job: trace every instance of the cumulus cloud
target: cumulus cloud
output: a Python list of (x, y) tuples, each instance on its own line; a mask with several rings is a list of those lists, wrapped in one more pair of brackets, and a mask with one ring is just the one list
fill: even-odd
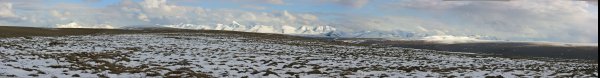
[(453, 1), (435, 0), (406, 0), (397, 2), (394, 3), (390, 3), (385, 6), (388, 9), (395, 9), (399, 7), (404, 8), (409, 8), (423, 10), (439, 10), (448, 9), (454, 7), (467, 5), (472, 2), (470, 1)]
[(195, 3), (199, 3), (209, 1), (220, 1), (231, 2), (235, 3), (250, 4), (254, 3), (257, 4), (263, 4), (280, 5), (285, 5), (287, 4), (286, 1), (282, 0), (172, 0), (178, 2)]
[(445, 23), (434, 20), (418, 18), (419, 17), (409, 16), (395, 16), (375, 17), (371, 17), (351, 16), (345, 16), (348, 17), (352, 17), (350, 18), (341, 18), (336, 21), (335, 20), (337, 26), (344, 26), (344, 28), (339, 28), (341, 29), (351, 31), (363, 31), (365, 30), (374, 31), (395, 32), (393, 31), (412, 32), (417, 32), (422, 34), (445, 35), (450, 35), (446, 33), (448, 33), (452, 31), (459, 31), (461, 30), (450, 29), (444, 27), (449, 27)]
[[(114, 26), (146, 25), (167, 24), (174, 24), (185, 23), (207, 25), (212, 25), (220, 23), (228, 23), (232, 21), (238, 21), (244, 23), (251, 24), (274, 25), (292, 25), (315, 24), (320, 23), (317, 21), (319, 16), (305, 13), (294, 13), (287, 11), (259, 12), (247, 11), (231, 9), (210, 9), (194, 6), (184, 6), (178, 5), (167, 0), (145, 0), (141, 1), (123, 0), (117, 3), (107, 6), (108, 7), (94, 8), (85, 5), (69, 4), (62, 4), (52, 6), (58, 8), (45, 8), (39, 7), (36, 9), (29, 9), (19, 8), (26, 11), (21, 15), (30, 18), (24, 22), (12, 25), (21, 25), (56, 26), (56, 24), (69, 23), (72, 21), (77, 21), (77, 23), (89, 25), (110, 24)], [(11, 4), (4, 4), (0, 9), (0, 14), (4, 17), (11, 17), (16, 16), (12, 10)], [(270, 2), (279, 3), (279, 0), (264, 0)], [(30, 7), (38, 7), (33, 5)], [(75, 8), (68, 8), (70, 7), (77, 7)], [(43, 3), (37, 3), (41, 5)]]
[[(145, 21), (150, 21), (155, 23), (160, 22), (164, 22), (158, 24), (181, 23), (208, 24), (221, 23), (228, 23), (232, 21), (236, 21), (248, 23), (270, 25), (284, 25), (307, 24), (316, 23), (318, 17), (314, 15), (308, 14), (298, 13), (298, 14), (285, 11), (263, 12), (255, 12), (238, 10), (222, 9), (207, 9), (199, 7), (195, 7), (179, 6), (170, 4), (164, 0), (146, 0), (141, 2), (140, 7), (133, 6), (123, 6), (123, 8), (134, 9), (134, 10), (126, 10), (127, 12), (132, 13), (142, 13), (146, 14), (138, 17)], [(136, 10), (137, 8), (141, 8), (142, 9)]]
[(332, 4), (344, 6), (354, 8), (361, 8), (370, 2), (370, 0), (306, 0), (309, 1), (320, 3)]
[(282, 5), (280, 4), (284, 4), (286, 3), (282, 0), (257, 0), (260, 1), (264, 1), (271, 4), (277, 4)]
[(267, 8), (268, 7), (254, 5), (243, 5), (240, 7), (245, 8), (258, 10), (266, 10)]
[(504, 1), (500, 2), (496, 1), (455, 1), (433, 0), (408, 0), (390, 4), (385, 7), (397, 7), (395, 8), (384, 8), (388, 10), (411, 9), (419, 11), (418, 13), (427, 14), (436, 19), (425, 21), (426, 22), (430, 21), (437, 23), (441, 22), (444, 26), (425, 27), (426, 29), (435, 28), (439, 28), (443, 30), (458, 30), (461, 32), (449, 32), (453, 34), (477, 34), (497, 36), (507, 39), (534, 40), (564, 41), (581, 42), (597, 42), (598, 24), (597, 25), (598, 18), (587, 8), (591, 7), (587, 2), (581, 1), (557, 0), (558, 1), (538, 0), (520, 0)]
[[(124, 0), (102, 7), (73, 3), (47, 3), (43, 0), (0, 0), (0, 24), (5, 25), (14, 25), (47, 27), (55, 27), (59, 24), (68, 24), (74, 21), (82, 26), (110, 25), (115, 27), (126, 26), (134, 26), (177, 24), (181, 23), (213, 26), (219, 23), (229, 23), (234, 20), (244, 24), (255, 25), (281, 26), (288, 25), (292, 26), (311, 25), (332, 25), (343, 31), (401, 31), (439, 35), (482, 35), (493, 36), (509, 40), (544, 41), (579, 42), (598, 42), (598, 24), (597, 11), (591, 12), (590, 6), (597, 8), (597, 1), (545, 0), (515, 0), (499, 2), (495, 1), (455, 1), (431, 0), (324, 0), (217, 0)], [(203, 2), (211, 2), (233, 4), (224, 8), (205, 7), (192, 5), (188, 3), (198, 4)], [(346, 9), (338, 7), (322, 8), (335, 11), (327, 11), (303, 10), (307, 8), (321, 7), (323, 5), (346, 6), (354, 9)], [(97, 2), (102, 0), (85, 0), (89, 2)], [(355, 9), (366, 7), (370, 9)], [(370, 5), (378, 2), (378, 5)], [(271, 8), (274, 6), (279, 8)]]
[(360, 8), (367, 4), (369, 1), (370, 0), (332, 0), (338, 2), (340, 4), (353, 7), (356, 8)]
[(17, 17), (14, 12), (12, 8), (13, 7), (12, 3), (0, 3), (0, 18), (10, 18)]
[(31, 18), (27, 18), (17, 14), (14, 8), (16, 7), (12, 6), (15, 4), (13, 3), (8, 2), (4, 3), (0, 3), (0, 25), (9, 26), (17, 26), (13, 24), (16, 23), (21, 23), (23, 20), (27, 20)]
[(597, 7), (598, 3), (598, 0), (587, 0), (588, 3), (594, 5), (596, 5)]
[(150, 20), (148, 16), (144, 14), (138, 14), (138, 19), (146, 22), (149, 22)]
[(67, 20), (68, 18), (69, 15), (70, 17), (71, 13), (69, 12), (60, 12), (56, 10), (52, 10), (51, 12), (50, 10), (51, 15), (55, 17), (60, 19), (61, 20)]
[(83, 0), (84, 2), (88, 2), (92, 3), (97, 2), (101, 2), (103, 0)]
[(282, 5), (286, 4), (287, 3), (283, 0), (223, 0), (226, 1), (234, 2), (243, 3), (256, 3), (267, 4)]

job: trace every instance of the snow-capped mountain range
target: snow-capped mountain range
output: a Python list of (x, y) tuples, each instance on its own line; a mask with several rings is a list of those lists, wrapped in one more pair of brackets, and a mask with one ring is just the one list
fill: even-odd
[(111, 29), (115, 29), (115, 27), (111, 25), (106, 24), (94, 25), (84, 25), (74, 22), (70, 22), (72, 23), (64, 24), (58, 24), (54, 26), (57, 28), (96, 28)]
[(330, 33), (338, 31), (337, 30), (337, 29), (331, 26), (302, 26), (298, 27), (286, 25), (280, 26), (259, 25), (243, 25), (235, 21), (234, 21), (230, 24), (216, 24), (216, 26), (203, 25), (189, 24), (185, 24), (165, 25), (159, 25), (161, 26), (173, 28), (189, 29), (208, 30), (215, 30), (236, 31), (247, 32), (264, 33), (273, 33), (282, 34), (303, 35), (317, 35)]
[[(463, 36), (443, 35), (427, 34), (414, 32), (398, 31), (343, 31), (339, 30), (333, 26), (309, 26), (305, 25), (301, 26), (296, 26), (284, 25), (280, 26), (260, 25), (247, 25), (241, 24), (233, 20), (230, 24), (203, 25), (195, 24), (184, 24), (162, 25), (158, 25), (150, 27), (151, 28), (156, 27), (160, 28), (164, 27), (169, 28), (188, 29), (203, 30), (213, 30), (236, 31), (244, 32), (267, 33), (284, 34), (305, 36), (320, 37), (345, 38), (379, 38), (397, 40), (397, 39), (404, 40), (461, 40), (463, 39), (468, 41), (479, 40), (501, 40), (497, 38), (490, 36), (481, 36), (477, 35)], [(99, 28), (114, 29), (117, 28), (107, 24), (95, 25), (89, 25), (79, 24), (75, 22), (72, 22), (67, 24), (58, 24), (54, 27), (61, 28)], [(132, 26), (128, 27), (119, 27), (122, 29), (132, 29), (148, 27), (149, 26)]]
[(460, 36), (442, 35), (443, 37), (439, 35), (435, 35), (419, 33), (414, 32), (398, 31), (354, 31), (350, 32), (346, 31), (338, 31), (335, 27), (331, 26), (294, 26), (286, 25), (280, 26), (258, 25), (244, 25), (234, 21), (229, 24), (217, 24), (214, 26), (205, 25), (187, 24), (162, 25), (159, 26), (173, 28), (189, 29), (208, 30), (214, 30), (237, 31), (246, 32), (265, 33), (288, 34), (292, 35), (313, 36), (326, 37), (349, 38), (375, 38), (398, 39), (402, 39), (415, 40), (420, 39), (441, 38), (445, 38), (456, 37), (450, 39), (466, 39), (460, 37), (468, 37), (468, 39), (497, 40), (497, 38), (488, 36), (470, 35), (472, 36)]

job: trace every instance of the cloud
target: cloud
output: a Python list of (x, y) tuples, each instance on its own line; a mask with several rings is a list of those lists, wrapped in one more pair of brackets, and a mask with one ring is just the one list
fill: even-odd
[(406, 1), (401, 1), (392, 3), (388, 3), (385, 7), (387, 9), (388, 9), (407, 8), (423, 10), (439, 10), (448, 9), (454, 7), (467, 5), (471, 3), (471, 1), (452, 1), (434, 0), (404, 0)]
[(234, 2), (243, 3), (249, 3), (247, 2), (254, 3), (267, 4), (282, 5), (286, 4), (287, 3), (283, 0), (223, 0), (226, 1)]
[(13, 18), (18, 16), (16, 15), (15, 14), (12, 8), (13, 8), (13, 7), (12, 3), (0, 3), (0, 18)]
[[(317, 17), (313, 15), (313, 17), (308, 19), (302, 18), (297, 17), (303, 17), (310, 16), (310, 14), (297, 14), (286, 11), (262, 12), (255, 12), (238, 10), (220, 9), (207, 9), (199, 7), (192, 7), (172, 5), (167, 3), (166, 1), (156, 0), (146, 0), (141, 3), (142, 10), (138, 11), (134, 11), (134, 13), (145, 13), (154, 22), (158, 22), (160, 21), (164, 22), (166, 20), (173, 21), (169, 23), (198, 23), (198, 22), (206, 24), (207, 23), (211, 24), (212, 23), (228, 23), (232, 21), (236, 21), (249, 23), (260, 24), (270, 24), (274, 25), (295, 24), (307, 24), (307, 21), (316, 22)], [(136, 7), (125, 7), (128, 8), (138, 8)], [(278, 2), (277, 0), (273, 2)], [(274, 0), (267, 0), (272, 1)]]
[(262, 1), (272, 4), (276, 4), (281, 5), (286, 3), (282, 0), (259, 0), (257, 1)]
[(243, 5), (240, 7), (245, 8), (258, 10), (264, 10), (269, 9), (267, 7), (255, 5)]
[(330, 3), (343, 6), (354, 8), (361, 8), (370, 2), (370, 0), (307, 0), (310, 1), (321, 3)]
[(280, 5), (285, 5), (287, 4), (286, 1), (282, 0), (171, 0), (177, 2), (194, 3), (199, 3), (213, 1), (219, 1), (230, 2), (240, 4), (263, 4)]
[[(59, 24), (68, 24), (74, 21), (79, 25), (86, 26), (110, 25), (115, 27), (126, 26), (136, 26), (180, 24), (214, 25), (220, 23), (228, 23), (235, 21), (249, 25), (260, 25), (279, 26), (288, 25), (292, 26), (311, 25), (330, 25), (335, 26), (341, 31), (380, 31), (387, 32), (404, 31), (414, 33), (422, 33), (434, 35), (479, 35), (494, 36), (501, 39), (525, 41), (549, 41), (572, 42), (598, 42), (598, 24), (597, 12), (589, 8), (597, 8), (597, 1), (582, 1), (560, 0), (553, 1), (543, 0), (515, 0), (499, 2), (495, 1), (455, 1), (433, 0), (319, 0), (191, 0), (124, 0), (102, 7), (87, 5), (92, 3), (80, 3), (62, 2), (50, 3), (44, 0), (0, 0), (0, 24), (5, 25), (13, 25), (47, 27), (55, 27)], [(203, 4), (211, 2), (215, 3), (232, 4), (230, 5), (205, 5), (189, 5), (193, 4)], [(322, 8), (324, 6), (343, 6)], [(343, 7), (354, 8), (345, 10)], [(95, 2), (100, 0), (85, 0)], [(367, 7), (370, 9), (356, 9)], [(312, 8), (320, 8), (313, 11)]]
[(17, 26), (13, 24), (16, 23), (20, 23), (24, 20), (26, 20), (29, 18), (23, 17), (21, 16), (16, 14), (15, 11), (14, 7), (13, 5), (15, 4), (7, 2), (5, 3), (0, 3), (0, 25), (4, 25), (6, 26), (8, 25), (13, 26)]
[(336, 1), (340, 4), (353, 7), (356, 8), (360, 8), (367, 4), (369, 1), (370, 0), (333, 0)]
[(271, 4), (278, 5), (282, 5), (286, 4), (285, 1), (281, 0), (232, 0), (230, 1), (239, 2), (252, 2), (256, 3)]
[(345, 18), (342, 18), (336, 19), (335, 24), (336, 22), (335, 26), (344, 26), (344, 28), (338, 28), (340, 29), (350, 31), (362, 31), (366, 30), (371, 31), (396, 32), (396, 31), (407, 32), (417, 32), (421, 34), (447, 35), (450, 31), (459, 31), (457, 30), (445, 28), (448, 27), (445, 23), (434, 20), (420, 18), (413, 16), (406, 16), (398, 15), (394, 16), (374, 17), (369, 17), (355, 16), (351, 15), (349, 16), (341, 16)]
[(146, 22), (149, 22), (150, 20), (148, 16), (144, 14), (138, 14), (138, 19)]
[[(179, 11), (174, 11), (180, 13), (184, 13), (181, 19), (192, 20), (188, 22), (179, 22), (182, 23), (195, 23), (200, 22), (205, 24), (208, 23), (228, 23), (232, 21), (236, 21), (244, 23), (254, 24), (275, 25), (293, 25), (310, 24), (314, 24), (318, 23), (318, 17), (314, 15), (310, 14), (302, 13), (294, 13), (287, 11), (260, 12), (244, 11), (240, 10), (222, 9), (209, 9), (197, 7), (175, 6), (183, 10)], [(161, 16), (159, 15), (148, 15), (152, 18), (156, 18), (155, 16)], [(176, 16), (169, 16), (172, 17), (178, 17)]]
[(586, 0), (586, 2), (590, 3), (588, 4), (596, 5), (597, 7), (598, 3), (598, 0)]
[[(22, 11), (20, 15), (28, 19), (18, 23), (5, 20), (0, 20), (0, 22), (5, 22), (11, 25), (43, 26), (56, 26), (56, 24), (61, 24), (70, 23), (74, 21), (79, 24), (94, 26), (94, 25), (107, 24), (117, 27), (122, 26), (131, 26), (165, 24), (174, 24), (185, 23), (205, 25), (212, 25), (220, 23), (228, 23), (232, 21), (237, 21), (248, 24), (277, 25), (293, 25), (316, 24), (318, 23), (318, 16), (305, 13), (294, 13), (286, 11), (258, 12), (230, 9), (210, 9), (194, 6), (184, 6), (178, 5), (167, 0), (145, 0), (141, 1), (123, 0), (123, 1), (104, 7), (98, 8), (94, 8), (85, 5), (62, 3), (58, 5), (43, 5), (43, 3), (38, 3), (40, 6), (35, 6), (31, 5), (31, 7), (38, 7), (35, 9), (31, 9), (24, 7), (18, 8)], [(7, 8), (4, 3), (0, 11), (3, 17), (11, 17), (16, 16), (9, 3)], [(49, 7), (41, 7), (41, 6), (51, 6)], [(25, 1), (18, 3), (26, 3)]]
[(67, 20), (68, 18), (71, 14), (70, 12), (60, 12), (56, 10), (51, 10), (53, 11), (50, 11), (52, 16), (53, 16), (60, 19), (61, 20)]
[[(454, 1), (432, 0), (412, 0), (408, 1), (402, 1), (386, 5), (386, 7), (397, 7), (395, 8), (386, 8), (384, 9), (389, 10), (410, 9), (415, 10), (419, 13), (425, 14), (434, 19), (424, 21), (441, 22), (445, 26), (425, 27), (426, 28), (439, 28), (443, 30), (459, 30), (459, 32), (449, 32), (452, 34), (477, 34), (497, 36), (507, 39), (530, 40), (566, 41), (573, 42), (597, 42), (598, 23), (597, 25), (598, 18), (587, 9), (591, 7), (588, 3), (581, 1), (577, 1), (559, 0), (555, 1), (541, 0), (516, 0), (503, 2), (493, 1)], [(427, 18), (419, 18), (423, 20)]]
[(101, 0), (82, 0), (85, 2), (94, 3), (103, 1)]

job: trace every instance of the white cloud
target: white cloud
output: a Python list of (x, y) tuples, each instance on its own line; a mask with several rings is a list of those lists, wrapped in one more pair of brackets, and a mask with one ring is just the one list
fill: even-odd
[(258, 10), (266, 10), (267, 8), (268, 7), (254, 5), (243, 5), (240, 7), (245, 8)]
[(370, 0), (341, 0), (340, 2), (345, 5), (348, 5), (356, 8), (360, 8), (367, 4), (369, 1)]
[[(42, 0), (0, 0), (0, 22), (4, 25), (21, 25), (45, 27), (68, 23), (72, 21), (92, 26), (104, 24), (109, 24), (116, 27), (135, 25), (154, 25), (159, 24), (164, 25), (181, 23), (213, 26), (218, 23), (227, 23), (234, 21), (250, 25), (282, 26), (287, 25), (293, 26), (310, 25), (333, 25), (344, 31), (359, 31), (363, 30), (380, 31), (402, 31), (440, 35), (482, 35), (495, 36), (503, 39), (516, 40), (536, 40), (570, 42), (598, 42), (598, 35), (597, 12), (589, 12), (589, 7), (598, 7), (592, 2), (561, 0), (554, 1), (542, 0), (513, 0), (509, 2), (483, 1), (476, 2), (468, 1), (419, 0), (394, 0), (399, 2), (390, 1), (362, 0), (310, 0), (302, 1), (280, 0), (220, 0), (215, 2), (228, 2), (242, 5), (237, 8), (204, 8), (199, 6), (181, 5), (183, 1), (193, 2), (216, 1), (214, 0), (126, 0), (103, 7), (94, 7), (82, 4), (64, 3), (59, 3), (55, 5), (48, 5)], [(305, 6), (311, 7), (325, 5), (343, 6), (357, 8), (382, 5), (379, 9), (366, 10), (358, 9), (348, 10), (344, 9), (333, 12), (319, 12), (301, 13), (297, 10), (286, 11), (282, 9), (263, 7), (267, 6), (282, 6), (286, 7)], [(244, 10), (239, 8), (253, 8), (261, 11)], [(368, 3), (391, 3), (385, 4), (372, 5)], [(86, 0), (94, 3), (99, 0)], [(303, 9), (301, 7), (292, 9)]]
[(334, 22), (340, 23), (336, 25), (342, 26), (346, 26), (345, 27), (340, 29), (354, 31), (361, 31), (365, 30), (374, 31), (383, 31), (388, 32), (397, 31), (416, 32), (424, 34), (446, 35), (445, 34), (449, 31), (458, 31), (453, 29), (447, 28), (445, 27), (449, 27), (445, 23), (433, 20), (428, 19), (424, 19), (412, 16), (402, 16), (398, 15), (398, 16), (373, 17), (348, 16), (345, 16), (351, 18), (348, 18), (340, 19)]
[(194, 3), (199, 3), (209, 1), (223, 1), (236, 3), (243, 4), (263, 4), (280, 5), (285, 5), (287, 4), (286, 1), (282, 0), (172, 0), (175, 1), (179, 2)]
[[(142, 2), (140, 6), (145, 7), (142, 11), (147, 14), (148, 17), (152, 20), (161, 19), (165, 19), (173, 22), (170, 23), (198, 23), (203, 24), (227, 23), (231, 21), (236, 21), (252, 23), (256, 24), (273, 25), (296, 24), (310, 24), (305, 21), (309, 21), (312, 23), (316, 23), (318, 17), (310, 14), (297, 14), (286, 11), (275, 11), (270, 13), (266, 12), (256, 12), (236, 10), (224, 9), (206, 9), (199, 7), (194, 7), (180, 6), (169, 4), (165, 1), (146, 0)], [(279, 3), (280, 0), (263, 0), (270, 2)], [(172, 17), (170, 18), (163, 18), (165, 17)]]
[(282, 5), (280, 4), (284, 4), (286, 3), (282, 0), (258, 0), (260, 1), (264, 1), (271, 4), (277, 4)]
[[(237, 21), (250, 24), (273, 25), (291, 25), (314, 24), (318, 24), (318, 16), (304, 13), (294, 13), (286, 11), (258, 12), (230, 9), (210, 9), (194, 6), (186, 6), (178, 5), (168, 0), (144, 0), (140, 1), (126, 0), (104, 7), (99, 8), (83, 5), (76, 4), (62, 3), (59, 5), (45, 5), (42, 3), (36, 3), (32, 1), (11, 1), (9, 2), (17, 2), (20, 4), (39, 4), (37, 5), (32, 5), (22, 6), (17, 9), (21, 9), (21, 15), (28, 20), (20, 22), (15, 22), (4, 20), (0, 20), (0, 21), (8, 23), (11, 25), (22, 25), (45, 26), (55, 26), (55, 24), (68, 23), (72, 21), (75, 21), (89, 25), (110, 24), (117, 27), (122, 26), (138, 25), (175, 24), (184, 23), (206, 25), (213, 25), (219, 23), (228, 23), (232, 21)], [(4, 16), (15, 16), (12, 5), (3, 3), (0, 12)], [(259, 0), (275, 3), (281, 3), (280, 0)], [(42, 7), (43, 4), (46, 7)]]
[(596, 5), (597, 7), (598, 3), (598, 0), (587, 0), (588, 3), (594, 5)]
[(138, 14), (138, 19), (144, 21), (149, 22), (150, 20), (147, 15), (143, 14)]
[(85, 2), (93, 3), (97, 2), (101, 2), (103, 0), (82, 0)]
[(61, 12), (60, 12), (56, 10), (52, 10), (51, 12), (51, 16), (52, 15), (55, 17), (60, 19), (61, 20), (67, 20), (68, 18), (71, 14), (70, 12), (63, 12), (65, 13)]
[[(442, 30), (447, 30), (454, 31), (450, 34), (476, 34), (498, 36), (506, 39), (533, 40), (563, 41), (574, 42), (597, 42), (598, 25), (597, 23), (598, 19), (597, 16), (586, 8), (592, 7), (587, 2), (581, 1), (557, 0), (553, 1), (543, 0), (515, 0), (503, 2), (493, 1), (454, 1), (432, 0), (408, 0), (390, 4), (384, 7), (395, 7), (393, 8), (386, 8), (387, 10), (410, 9), (417, 10), (419, 13), (426, 14), (435, 19), (423, 21), (426, 22), (441, 22), (444, 26), (426, 27), (424, 28), (438, 28)], [(416, 18), (420, 20), (424, 18)]]
[[(182, 16), (186, 16), (185, 13), (193, 10), (193, 8), (177, 6), (178, 5), (172, 5), (167, 3), (167, 0), (145, 0), (141, 2), (140, 2), (139, 6), (141, 6), (141, 7), (141, 11), (147, 14), (151, 15), (155, 15), (159, 17), (163, 16), (178, 17)], [(140, 7), (126, 7), (129, 8), (140, 8)]]
[(13, 7), (12, 3), (0, 3), (0, 18), (13, 18), (18, 16), (16, 15), (15, 14), (12, 8), (13, 8)]
[(311, 1), (315, 1), (323, 3), (331, 3), (344, 6), (355, 8), (361, 8), (370, 2), (370, 0), (313, 0)]
[(439, 10), (448, 9), (454, 7), (467, 5), (472, 2), (470, 1), (452, 1), (434, 0), (403, 0), (405, 1), (401, 1), (393, 3), (389, 3), (385, 8), (392, 9), (397, 9), (398, 7), (405, 8), (412, 8), (422, 10), (422, 9), (429, 10)]

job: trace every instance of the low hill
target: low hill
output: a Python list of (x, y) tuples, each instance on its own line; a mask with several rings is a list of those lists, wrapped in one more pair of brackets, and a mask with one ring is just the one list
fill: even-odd
[(389, 46), (410, 48), (423, 49), (437, 50), (444, 51), (463, 52), (486, 53), (495, 54), (503, 56), (516, 57), (522, 58), (535, 57), (563, 58), (570, 59), (579, 59), (594, 60), (598, 60), (598, 46), (565, 46), (549, 45), (545, 45), (533, 42), (492, 42), (470, 43), (464, 43), (448, 44), (431, 42), (419, 40), (392, 41), (390, 40), (367, 40), (361, 44), (372, 44), (385, 45)]

